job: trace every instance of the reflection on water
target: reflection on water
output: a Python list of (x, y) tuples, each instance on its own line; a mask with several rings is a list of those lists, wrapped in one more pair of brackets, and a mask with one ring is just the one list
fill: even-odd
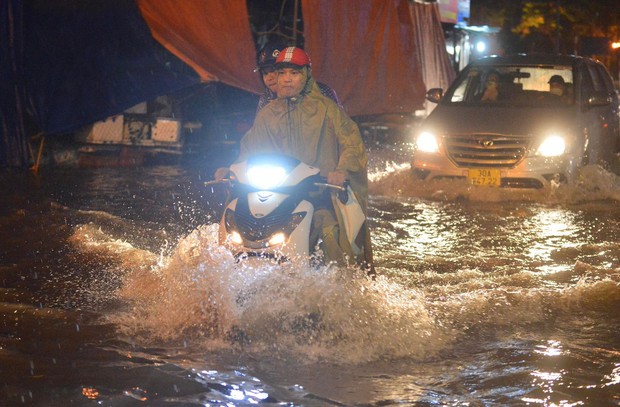
[(410, 178), (406, 164), (375, 158), (371, 186), (371, 223), (379, 278), (370, 281), (358, 269), (313, 268), (304, 263), (260, 266), (235, 263), (228, 252), (217, 246), (217, 217), (222, 207), (224, 191), (207, 189), (202, 184), (210, 170), (173, 167), (86, 170), (79, 173), (57, 170), (38, 177), (6, 173), (0, 177), (7, 199), (0, 203), (0, 384), (0, 398), (12, 405), (144, 405), (328, 405), (580, 405), (595, 400), (616, 405), (620, 381), (620, 322), (617, 311), (620, 301), (620, 206), (618, 177), (590, 168), (591, 184), (530, 194), (471, 187), (458, 183), (427, 186)]

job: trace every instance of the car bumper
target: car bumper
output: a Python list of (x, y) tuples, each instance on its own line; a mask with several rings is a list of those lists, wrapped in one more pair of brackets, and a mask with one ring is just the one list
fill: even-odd
[[(520, 161), (517, 165), (511, 168), (496, 168), (500, 171), (501, 187), (510, 188), (516, 188), (539, 189), (549, 186), (552, 180), (567, 182), (572, 181), (577, 167), (577, 158), (569, 155), (548, 158), (536, 156), (529, 156)], [(414, 173), (418, 178), (429, 181), (439, 179), (467, 179), (469, 170), (483, 167), (457, 167), (445, 154), (436, 154), (416, 152), (412, 161), (411, 166)]]

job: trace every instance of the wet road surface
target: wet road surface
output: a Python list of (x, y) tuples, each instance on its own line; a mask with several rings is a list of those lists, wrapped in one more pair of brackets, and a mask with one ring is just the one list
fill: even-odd
[(276, 267), (239, 266), (216, 243), (217, 218), (223, 202), (223, 191), (203, 187), (213, 168), (174, 166), (133, 168), (51, 169), (36, 175), (5, 170), (0, 176), (4, 197), (0, 204), (0, 396), (4, 405), (77, 406), (303, 405), (308, 406), (343, 405), (376, 406), (399, 405), (619, 405), (620, 399), (620, 183), (618, 177), (595, 167), (586, 169), (586, 181), (576, 187), (532, 193), (510, 192), (451, 183), (426, 185), (412, 179), (407, 168), (407, 145), (371, 150), (370, 218), (378, 279), (368, 280), (356, 270), (330, 267), (315, 270), (302, 263)]

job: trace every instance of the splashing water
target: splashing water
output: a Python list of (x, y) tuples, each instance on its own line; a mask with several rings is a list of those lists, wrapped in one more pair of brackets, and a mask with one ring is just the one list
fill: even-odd
[(570, 204), (610, 199), (620, 202), (620, 177), (598, 166), (587, 166), (581, 169), (578, 181), (573, 185), (556, 185), (540, 190), (510, 190), (498, 188), (482, 187), (477, 187), (470, 185), (464, 180), (441, 180), (425, 181), (417, 179), (411, 174), (410, 165), (405, 163), (388, 162), (384, 168), (378, 168), (369, 173), (371, 195), (415, 197), (425, 199), (444, 201), (456, 201), (462, 199), (473, 201), (494, 202), (519, 201)]
[(279, 264), (236, 263), (229, 252), (217, 244), (217, 225), (204, 225), (181, 239), (175, 251), (159, 266), (156, 254), (137, 249), (131, 250), (127, 243), (104, 239), (99, 231), (97, 239), (93, 239), (93, 232), (79, 228), (72, 239), (91, 250), (97, 245), (100, 251), (118, 255), (127, 272), (119, 296), (131, 305), (130, 309), (108, 317), (126, 335), (163, 341), (191, 340), (202, 341), (204, 346), (226, 346), (231, 343), (239, 344), (255, 352), (275, 352), (282, 357), (298, 354), (304, 355), (304, 360), (326, 360), (347, 363), (402, 357), (425, 358), (431, 356), (449, 343), (450, 339), (426, 309), (424, 296), (420, 291), (403, 287), (382, 277), (372, 281), (359, 270), (331, 266), (313, 267), (306, 262)]
[[(449, 347), (456, 341), (471, 334), (477, 326), (499, 326), (543, 321), (558, 302), (568, 304), (583, 296), (583, 289), (574, 287), (567, 291), (544, 291), (540, 277), (526, 271), (507, 273), (501, 285), (497, 275), (464, 269), (456, 273), (440, 274), (428, 270), (406, 279), (379, 277), (375, 280), (367, 279), (361, 271), (330, 266), (313, 267), (306, 261), (277, 265), (265, 262), (236, 262), (228, 251), (217, 244), (217, 224), (203, 225), (181, 239), (169, 255), (135, 248), (92, 227), (82, 226), (75, 231), (73, 241), (85, 250), (97, 250), (119, 258), (118, 270), (124, 270), (123, 284), (117, 295), (128, 304), (128, 309), (106, 317), (117, 325), (122, 333), (146, 341), (166, 341), (191, 340), (209, 348), (239, 346), (256, 353), (267, 352), (283, 357), (302, 354), (307, 361), (324, 360), (343, 363), (354, 363), (397, 358), (426, 359)], [(438, 186), (422, 190), (418, 181), (412, 179), (407, 165), (391, 164), (371, 174), (371, 193), (410, 196), (423, 194)], [(579, 202), (596, 191), (598, 199), (616, 199), (618, 178), (597, 167), (584, 170), (584, 176), (598, 181), (558, 191), (553, 200), (561, 196)], [(481, 193), (466, 185), (455, 188), (453, 182), (443, 190), (431, 192), (432, 199), (506, 199), (506, 192), (493, 189)], [(550, 200), (549, 192), (536, 195), (535, 199)]]

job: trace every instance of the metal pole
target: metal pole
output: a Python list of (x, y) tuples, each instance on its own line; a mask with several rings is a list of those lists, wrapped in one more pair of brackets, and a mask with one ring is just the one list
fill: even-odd
[(299, 0), (294, 0), (294, 7), (293, 26), (293, 41), (295, 46), (297, 46), (297, 26), (298, 12)]
[(556, 28), (556, 33), (555, 50), (554, 50), (556, 54), (560, 53), (561, 45), (561, 38), (560, 17), (560, 11), (561, 9), (560, 0), (558, 0), (555, 6)]

